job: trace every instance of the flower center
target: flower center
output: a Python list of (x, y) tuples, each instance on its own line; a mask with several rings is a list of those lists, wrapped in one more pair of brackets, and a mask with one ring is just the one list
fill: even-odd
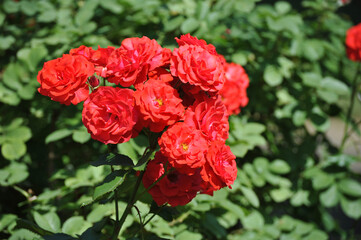
[(161, 98), (157, 99), (159, 98), (155, 99), (155, 100), (158, 104), (158, 106), (162, 106), (163, 104), (163, 100)]
[(177, 182), (178, 178), (178, 175), (174, 173), (170, 173), (172, 174), (168, 174), (167, 177), (169, 181), (173, 183)]
[(186, 143), (182, 143), (181, 145), (184, 151), (187, 151), (189, 147), (190, 146)]

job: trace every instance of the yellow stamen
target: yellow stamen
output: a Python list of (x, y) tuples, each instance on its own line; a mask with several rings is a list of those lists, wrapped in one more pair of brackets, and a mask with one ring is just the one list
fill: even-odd
[(161, 99), (155, 99), (155, 101), (157, 101), (159, 106), (162, 106), (163, 104), (163, 100)]
[(189, 147), (187, 143), (182, 143), (181, 145), (184, 151), (187, 151)]

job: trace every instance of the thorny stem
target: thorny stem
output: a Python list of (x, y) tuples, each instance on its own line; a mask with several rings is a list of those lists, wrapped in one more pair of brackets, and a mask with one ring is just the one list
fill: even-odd
[(351, 122), (352, 113), (355, 100), (356, 91), (357, 87), (356, 85), (358, 77), (360, 70), (361, 64), (358, 64), (355, 77), (354, 78), (352, 84), (352, 91), (350, 99), (350, 106), (347, 113), (343, 139), (342, 140), (340, 148), (340, 152), (343, 152), (345, 146), (346, 140), (347, 140), (349, 135), (348, 132), (349, 123)]
[(136, 205), (133, 205), (133, 206), (136, 210), (137, 211), (140, 222), (141, 228), (141, 234), (142, 240), (144, 240), (144, 236), (143, 231), (144, 233), (144, 228), (145, 224), (144, 226), (140, 211)]

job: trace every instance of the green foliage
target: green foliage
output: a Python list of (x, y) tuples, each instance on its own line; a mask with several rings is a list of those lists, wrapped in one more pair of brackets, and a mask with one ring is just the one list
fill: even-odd
[[(179, 1), (150, 0), (93, 0), (79, 1), (63, 0), (45, 1), (23, 0), (19, 1), (5, 0), (0, 7), (0, 66), (2, 70), (0, 74), (0, 194), (7, 197), (0, 199), (0, 237), (6, 239), (109, 239), (113, 231), (115, 212), (113, 201), (117, 197), (120, 211), (124, 211), (137, 179), (135, 169), (142, 170), (147, 159), (139, 160), (148, 146), (148, 138), (142, 134), (126, 143), (118, 144), (109, 155), (105, 146), (91, 139), (81, 121), (81, 106), (62, 106), (37, 93), (37, 74), (44, 62), (58, 57), (83, 44), (94, 47), (119, 46), (123, 38), (147, 35), (169, 49), (176, 47), (175, 37), (188, 32), (213, 44), (226, 59), (243, 65), (250, 77), (249, 102), (239, 115), (230, 117), (230, 134), (227, 143), (237, 158), (238, 176), (231, 189), (222, 189), (213, 196), (199, 195), (186, 206), (174, 208), (156, 206), (145, 189), (141, 187), (135, 204), (141, 215), (133, 208), (119, 235), (119, 239), (304, 239), (360, 239), (360, 232), (352, 227), (361, 217), (361, 195), (360, 172), (355, 166), (360, 165), (361, 157), (348, 155), (332, 143), (326, 134), (331, 125), (331, 118), (345, 119), (350, 102), (351, 85), (356, 73), (357, 65), (346, 58), (344, 46), (345, 32), (352, 24), (337, 13), (333, 0), (302, 0), (299, 6), (288, 1), (278, 1), (272, 6), (257, 0), (223, 0), (213, 1), (189, 0)], [(351, 120), (351, 125), (357, 130), (357, 123)], [(154, 215), (147, 225), (141, 226)]]

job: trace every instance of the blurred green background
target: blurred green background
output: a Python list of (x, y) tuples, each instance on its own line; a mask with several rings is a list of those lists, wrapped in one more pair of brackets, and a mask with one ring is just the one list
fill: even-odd
[[(360, 94), (360, 74), (356, 75), (358, 64), (347, 59), (344, 44), (347, 29), (360, 21), (360, 1), (355, 0), (343, 7), (333, 0), (273, 1), (245, 0), (89, 0), (83, 1), (61, 0), (3, 0), (0, 5), (0, 185), (0, 239), (41, 239), (41, 235), (48, 235), (45, 239), (108, 239), (112, 232), (113, 224), (108, 217), (114, 218), (113, 192), (109, 191), (101, 196), (92, 193), (110, 171), (108, 166), (94, 167), (88, 164), (107, 152), (107, 147), (91, 139), (81, 121), (82, 106), (64, 106), (38, 94), (36, 77), (44, 62), (56, 58), (81, 45), (96, 47), (119, 46), (123, 38), (147, 36), (155, 39), (164, 47), (177, 47), (174, 37), (189, 33), (215, 45), (218, 51), (230, 62), (235, 62), (244, 66), (250, 78), (249, 103), (239, 115), (230, 117), (230, 137), (227, 143), (237, 157), (238, 177), (232, 189), (223, 189), (212, 196), (200, 195), (186, 206), (174, 208), (158, 208), (147, 195), (135, 204), (146, 220), (155, 212), (157, 216), (144, 227), (135, 209), (122, 230), (120, 239), (185, 239), (190, 240), (213, 239), (304, 239), (361, 239), (361, 165), (360, 132), (361, 106), (358, 98), (350, 99), (353, 87)], [(141, 135), (130, 142), (118, 145), (118, 151), (136, 160), (146, 147), (145, 138)], [(124, 209), (136, 176), (128, 176), (119, 191), (120, 209)], [(344, 133), (344, 121), (349, 123), (350, 139), (340, 148)], [(348, 118), (347, 113), (352, 100), (355, 104), (352, 119)], [(357, 75), (358, 86), (351, 84)]]

